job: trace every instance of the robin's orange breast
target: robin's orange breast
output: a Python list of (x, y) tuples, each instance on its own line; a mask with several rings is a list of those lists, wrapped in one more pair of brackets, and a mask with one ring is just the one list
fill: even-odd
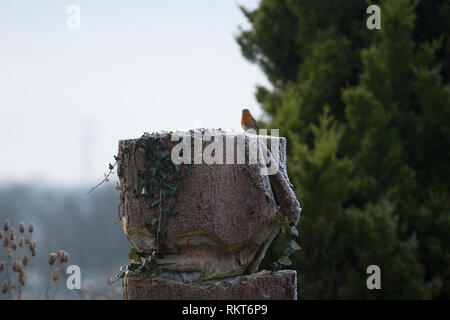
[(243, 126), (247, 127), (247, 128), (251, 126), (251, 121), (252, 117), (250, 113), (245, 113), (245, 111), (242, 115), (241, 120), (241, 126)]

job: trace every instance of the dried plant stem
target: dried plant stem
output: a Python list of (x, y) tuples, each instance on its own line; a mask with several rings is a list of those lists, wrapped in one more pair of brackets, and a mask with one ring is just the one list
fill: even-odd
[(11, 301), (14, 298), (12, 284), (12, 277), (9, 270), (10, 270), (11, 266), (12, 258), (9, 258), (7, 252), (7, 248), (5, 256), (7, 257), (6, 260), (6, 264), (5, 269), (6, 273), (6, 277), (8, 284), (9, 287), (8, 292), (8, 297)]
[(51, 283), (52, 270), (52, 266), (50, 266), (49, 274), (48, 278), (47, 289), (46, 287), (45, 298), (47, 300), (49, 300), (49, 294)]
[(59, 278), (56, 282), (55, 290), (54, 290), (53, 294), (52, 299), (55, 299), (58, 289), (59, 285)]
[(91, 188), (91, 190), (86, 194), (88, 195), (107, 181), (108, 181), (109, 177), (112, 173), (114, 169), (117, 164), (117, 159), (114, 164), (115, 165), (112, 165), (110, 170), (103, 180), (95, 186)]
[(22, 290), (22, 286), (19, 282), (18, 293), (18, 298), (16, 299), (21, 300)]

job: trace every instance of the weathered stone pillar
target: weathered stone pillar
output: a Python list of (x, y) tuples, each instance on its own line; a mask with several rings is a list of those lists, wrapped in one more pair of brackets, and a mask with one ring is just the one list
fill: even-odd
[[(292, 190), (282, 191), (290, 186), (286, 171), (286, 138), (262, 137), (272, 155), (278, 155), (279, 174), (268, 176), (261, 173), (259, 164), (239, 163), (241, 154), (248, 155), (252, 140), (258, 137), (235, 133), (227, 133), (217, 130), (207, 132), (208, 136), (202, 136), (203, 130), (183, 132), (147, 134), (138, 139), (119, 141), (118, 172), (120, 180), (121, 201), (119, 210), (124, 232), (136, 250), (131, 253), (132, 262), (123, 280), (124, 299), (296, 299), (296, 271), (258, 272), (259, 265), (268, 247), (280, 230), (280, 221), (276, 214), (280, 209), (291, 224), (297, 224), (300, 208)], [(198, 163), (198, 150), (225, 163)], [(177, 156), (192, 160), (192, 164), (177, 164), (173, 161)], [(283, 207), (290, 208), (287, 214), (283, 213)]]

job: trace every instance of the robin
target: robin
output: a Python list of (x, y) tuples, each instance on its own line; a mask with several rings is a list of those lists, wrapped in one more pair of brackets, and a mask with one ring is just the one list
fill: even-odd
[(249, 110), (247, 109), (243, 109), (242, 114), (241, 120), (241, 124), (242, 128), (246, 131), (250, 129), (251, 129), (255, 130), (258, 135), (259, 133), (260, 128), (258, 125), (256, 121), (252, 116)]

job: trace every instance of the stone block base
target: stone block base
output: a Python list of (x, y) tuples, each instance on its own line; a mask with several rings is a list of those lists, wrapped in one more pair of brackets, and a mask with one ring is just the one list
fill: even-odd
[(163, 278), (144, 279), (137, 277), (125, 277), (123, 280), (123, 299), (126, 300), (297, 300), (297, 275), (295, 270), (282, 270), (272, 274), (268, 271), (262, 271), (255, 274), (241, 276), (205, 282), (206, 283), (185, 283)]

